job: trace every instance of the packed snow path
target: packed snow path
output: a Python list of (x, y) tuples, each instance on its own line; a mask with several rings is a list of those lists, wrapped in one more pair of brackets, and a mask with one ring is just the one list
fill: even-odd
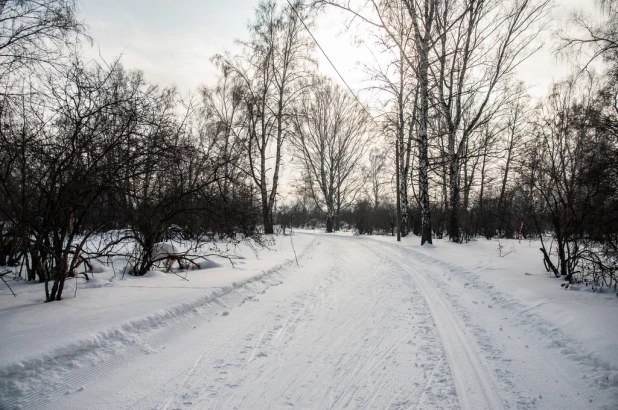
[(312, 248), (299, 260), (300, 266), (290, 267), (239, 288), (202, 307), (122, 343), (90, 352), (91, 359), (76, 358), (74, 365), (22, 376), (28, 386), (21, 397), (6, 404), (7, 408), (102, 409), (230, 409), (235, 408), (258, 409), (295, 408), (315, 409), (346, 408), (387, 409), (502, 409), (605, 409), (616, 408), (615, 385), (603, 386), (591, 378), (584, 379), (581, 375), (594, 375), (594, 369), (549, 343), (562, 335), (548, 335), (540, 320), (535, 320), (506, 295), (474, 281), (469, 272), (405, 248), (368, 238), (317, 235)]

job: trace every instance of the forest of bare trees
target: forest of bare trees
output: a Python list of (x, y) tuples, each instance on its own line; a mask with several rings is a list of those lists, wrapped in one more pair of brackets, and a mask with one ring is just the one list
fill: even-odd
[[(86, 61), (81, 52), (91, 41), (73, 0), (25, 1), (0, 1), (0, 266), (9, 266), (16, 277), (45, 283), (46, 301), (61, 300), (65, 279), (78, 274), (87, 277), (91, 261), (121, 254), (127, 258), (126, 274), (142, 276), (160, 261), (159, 243), (182, 239), (195, 244), (178, 261), (186, 263), (208, 251), (208, 243), (218, 240), (258, 239), (291, 226), (407, 236), (416, 234), (421, 245), (443, 237), (458, 243), (477, 238), (540, 238), (546, 270), (567, 280), (604, 284), (616, 283), (618, 272), (618, 103), (618, 3), (614, 0), (598, 2), (602, 20), (593, 20), (580, 13), (571, 16), (570, 31), (551, 29), (549, 0), (400, 0), (284, 2), (261, 0), (237, 54), (225, 52), (212, 57), (218, 77), (186, 99), (177, 90), (150, 83), (140, 71), (124, 70), (121, 61)], [(344, 11), (352, 23), (368, 31), (367, 40), (384, 58), (370, 69), (374, 93), (359, 94), (318, 73), (315, 42), (310, 32), (321, 12), (335, 9)], [(534, 58), (543, 34), (556, 40), (555, 55), (580, 65), (571, 76), (555, 83), (544, 98), (532, 98), (517, 71), (522, 62)], [(295, 180), (282, 187), (284, 175)]]
[[(401, 234), (405, 236), (410, 231), (421, 237), (421, 243), (445, 236), (456, 243), (477, 238), (541, 238), (545, 265), (549, 271), (570, 281), (615, 282), (617, 257), (615, 218), (610, 209), (615, 208), (618, 184), (616, 162), (618, 155), (616, 72), (617, 68), (617, 5), (615, 1), (597, 2), (604, 19), (593, 21), (580, 12), (573, 14), (569, 23), (570, 31), (553, 29), (549, 17), (552, 5), (547, 1), (467, 0), (337, 1), (320, 0), (313, 3), (321, 8), (342, 10), (361, 27), (372, 30), (375, 44), (390, 60), (370, 71), (380, 84), (387, 103), (378, 126), (390, 148), (388, 170), (398, 175), (402, 219)], [(555, 83), (546, 97), (534, 100), (518, 77), (517, 68), (526, 60), (533, 59), (541, 44), (538, 39), (548, 33), (557, 43), (553, 51), (557, 57), (579, 64), (579, 69), (569, 77)], [(360, 203), (350, 221), (366, 233), (366, 205)]]

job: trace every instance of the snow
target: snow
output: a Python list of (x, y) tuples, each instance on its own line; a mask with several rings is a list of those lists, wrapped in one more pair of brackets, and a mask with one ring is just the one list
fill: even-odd
[(618, 370), (618, 317), (617, 313), (618, 297), (612, 289), (604, 288), (599, 292), (593, 292), (591, 286), (571, 286), (567, 291), (560, 286), (564, 281), (547, 273), (542, 266), (542, 256), (539, 250), (541, 243), (529, 241), (500, 241), (509, 248), (513, 247), (515, 252), (504, 257), (498, 257), (497, 253), (491, 254), (497, 249), (498, 241), (479, 240), (471, 243), (460, 245), (445, 241), (439, 241), (440, 252), (431, 251), (427, 248), (411, 245), (412, 249), (445, 262), (456, 261), (457, 267), (449, 266), (462, 276), (468, 278), (473, 286), (482, 287), (484, 292), (492, 294), (492, 300), (499, 300), (507, 306), (516, 304), (526, 313), (535, 313), (528, 318), (535, 321), (535, 316), (539, 317), (548, 325), (561, 331), (558, 332), (549, 331), (554, 343), (562, 343), (559, 339), (565, 337), (591, 350), (600, 360)]
[(178, 254), (178, 250), (174, 244), (169, 242), (154, 243), (152, 254), (152, 258), (155, 260), (163, 259), (169, 256), (173, 256)]
[(0, 287), (0, 408), (110, 409), (243, 408), (435, 408), (610, 409), (618, 407), (618, 299), (613, 291), (593, 292), (587, 288), (563, 290), (560, 279), (552, 278), (544, 271), (537, 242), (500, 241), (514, 252), (501, 258), (497, 253), (498, 241), (479, 240), (463, 245), (435, 239), (433, 246), (419, 246), (419, 238), (409, 237), (398, 243), (391, 237), (338, 235), (303, 232), (292, 236), (299, 264), (297, 266), (290, 236), (276, 236), (269, 250), (254, 251), (245, 245), (235, 249), (234, 268), (226, 258), (212, 257), (198, 264), (202, 268), (174, 275), (155, 270), (140, 278), (114, 276), (112, 268), (98, 265), (93, 280), (71, 279), (63, 301), (44, 304), (41, 284), (10, 283), (19, 296), (13, 298), (5, 287)]
[[(8, 289), (0, 287), (0, 332), (3, 342), (0, 346), (0, 376), (5, 376), (10, 365), (20, 363), (28, 368), (28, 362), (44, 355), (61, 356), (68, 352), (90, 348), (93, 342), (98, 344), (128, 329), (143, 330), (175, 317), (186, 311), (212, 301), (235, 288), (290, 263), (294, 256), (289, 237), (281, 237), (275, 247), (261, 251), (257, 258), (252, 248), (242, 244), (232, 249), (234, 268), (228, 259), (216, 256), (198, 263), (204, 269), (180, 273), (187, 281), (178, 276), (160, 271), (151, 271), (142, 277), (114, 274), (112, 269), (95, 269), (95, 273), (88, 282), (83, 278), (67, 279), (62, 303), (44, 304), (44, 289), (42, 284), (19, 282), (10, 284), (19, 297), (10, 299)], [(312, 239), (308, 237), (299, 237), (296, 246), (303, 250)], [(41, 336), (45, 338), (45, 343), (40, 343)], [(75, 295), (75, 283), (79, 288)]]

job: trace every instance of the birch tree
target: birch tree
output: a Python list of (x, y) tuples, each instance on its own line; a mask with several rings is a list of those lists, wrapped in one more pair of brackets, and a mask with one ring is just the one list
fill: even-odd
[(273, 208), (277, 195), (282, 162), (283, 145), (288, 135), (289, 118), (293, 104), (303, 87), (303, 82), (308, 76), (307, 66), (312, 63), (310, 57), (312, 46), (308, 40), (302, 20), (308, 16), (299, 14), (299, 2), (295, 1), (292, 5), (280, 8), (275, 1), (261, 1), (256, 10), (255, 20), (250, 26), (251, 40), (243, 43), (246, 53), (234, 59), (221, 56), (216, 56), (214, 60), (233, 71), (241, 81), (244, 91), (244, 120), (241, 126), (248, 165), (244, 171), (252, 179), (260, 194), (264, 233), (273, 234)]
[(386, 195), (386, 189), (389, 184), (389, 180), (387, 177), (387, 154), (385, 150), (378, 148), (374, 148), (370, 150), (368, 158), (368, 163), (364, 169), (365, 178), (368, 186), (365, 189), (365, 195), (370, 201), (375, 211), (381, 205)]
[(509, 181), (512, 180), (514, 164), (518, 163), (521, 153), (525, 135), (529, 131), (530, 119), (532, 112), (529, 101), (529, 97), (526, 93), (521, 83), (516, 87), (514, 98), (509, 102), (504, 133), (502, 133), (502, 137), (500, 149), (502, 152), (502, 156), (500, 168), (501, 176), (497, 207), (497, 216), (498, 230), (501, 235), (511, 236), (513, 232), (513, 226), (508, 226), (508, 212), (510, 200), (508, 196)]
[[(347, 11), (357, 18), (374, 28), (383, 31), (386, 35), (396, 46), (400, 52), (400, 56), (412, 69), (415, 75), (418, 86), (418, 99), (413, 110), (418, 103), (418, 124), (416, 134), (416, 139), (419, 159), (418, 164), (419, 192), (422, 215), (421, 244), (432, 242), (432, 231), (429, 195), (429, 135), (428, 131), (429, 117), (429, 76), (430, 54), (433, 45), (440, 36), (436, 31), (435, 23), (439, 5), (443, 0), (373, 0), (365, 2), (360, 6), (348, 0), (335, 1), (321, 0), (313, 4), (334, 6)], [(410, 48), (397, 33), (397, 29), (387, 17), (397, 10), (403, 10), (406, 14), (406, 19), (410, 29)]]
[(209, 138), (214, 138), (220, 158), (224, 164), (224, 177), (221, 181), (221, 189), (223, 197), (228, 197), (230, 187), (233, 186), (232, 182), (241, 177), (239, 168), (246, 168), (246, 161), (242, 161), (242, 146), (238, 128), (238, 123), (243, 114), (242, 97), (242, 84), (237, 76), (226, 66), (219, 66), (221, 72), (216, 85), (212, 87), (201, 87), (200, 92), (202, 99), (202, 105), (199, 119), (204, 123), (198, 125), (199, 130), (210, 134)]
[[(382, 116), (385, 120), (384, 130), (391, 146), (391, 141), (395, 142), (394, 154), (399, 154), (399, 159), (394, 162), (399, 164), (399, 196), (401, 212), (400, 225), (400, 234), (405, 237), (409, 233), (410, 221), (410, 203), (409, 188), (412, 181), (410, 177), (414, 154), (412, 150), (416, 143), (418, 89), (414, 68), (409, 63), (404, 54), (414, 56), (412, 27), (409, 23), (408, 12), (403, 3), (393, 3), (389, 9), (384, 11), (383, 20), (392, 27), (391, 34), (398, 37), (395, 43), (384, 30), (380, 30), (376, 35), (375, 41), (380, 53), (380, 59), (375, 58), (375, 67), (367, 67), (367, 73), (379, 84), (372, 88), (378, 91), (379, 95), (383, 95), (386, 101), (382, 104), (387, 109)], [(381, 65), (380, 60), (388, 59), (387, 64)]]
[(61, 63), (70, 62), (65, 58), (70, 56), (70, 48), (76, 46), (85, 31), (85, 25), (77, 19), (75, 0), (58, 0), (36, 1), (31, 0), (19, 1), (1, 0), (0, 5), (0, 84), (3, 88), (0, 95), (6, 96), (5, 87), (12, 87), (17, 77), (28, 80), (35, 72), (40, 73), (41, 67), (57, 66)]
[(338, 229), (339, 214), (353, 203), (363, 186), (361, 175), (361, 161), (365, 154), (368, 142), (369, 122), (370, 118), (354, 97), (324, 78), (317, 80), (306, 94), (304, 101), (294, 117), (294, 133), (291, 139), (296, 156), (300, 161), (306, 183), (306, 187), (315, 203), (326, 217), (326, 232)]
[(448, 233), (451, 240), (460, 241), (459, 219), (461, 195), (460, 179), (462, 162), (469, 139), (477, 129), (487, 123), (505, 102), (508, 91), (508, 81), (512, 76), (517, 66), (539, 48), (534, 43), (543, 27), (543, 21), (549, 9), (549, 0), (524, 0), (518, 1), (496, 0), (446, 0), (435, 21), (442, 35), (439, 41), (434, 43), (433, 48), (438, 64), (431, 69), (436, 85), (436, 104), (447, 127), (448, 139), (447, 148), (449, 196), (449, 212)]
[(431, 215), (429, 199), (429, 159), (428, 155), (429, 147), (428, 127), (429, 117), (429, 55), (430, 49), (435, 40), (434, 24), (437, 12), (438, 0), (424, 0), (424, 3), (412, 0), (403, 0), (407, 9), (414, 28), (415, 43), (418, 60), (417, 76), (419, 84), (419, 102), (420, 106), (418, 139), (419, 153), (419, 180), (420, 202), (422, 215), (421, 240), (421, 246), (426, 242), (432, 244), (431, 221)]

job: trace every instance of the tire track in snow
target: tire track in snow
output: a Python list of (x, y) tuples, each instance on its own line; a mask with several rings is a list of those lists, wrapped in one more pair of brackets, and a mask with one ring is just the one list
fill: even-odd
[(418, 270), (409, 268), (397, 255), (385, 250), (382, 244), (375, 243), (374, 247), (367, 247), (381, 254), (396, 263), (413, 278), (427, 303), (436, 323), (452, 372), (460, 404), (463, 409), (503, 409), (504, 405), (498, 393), (498, 389), (491, 374), (476, 351), (473, 345), (459, 321), (454, 315), (442, 295), (437, 292), (432, 285)]

